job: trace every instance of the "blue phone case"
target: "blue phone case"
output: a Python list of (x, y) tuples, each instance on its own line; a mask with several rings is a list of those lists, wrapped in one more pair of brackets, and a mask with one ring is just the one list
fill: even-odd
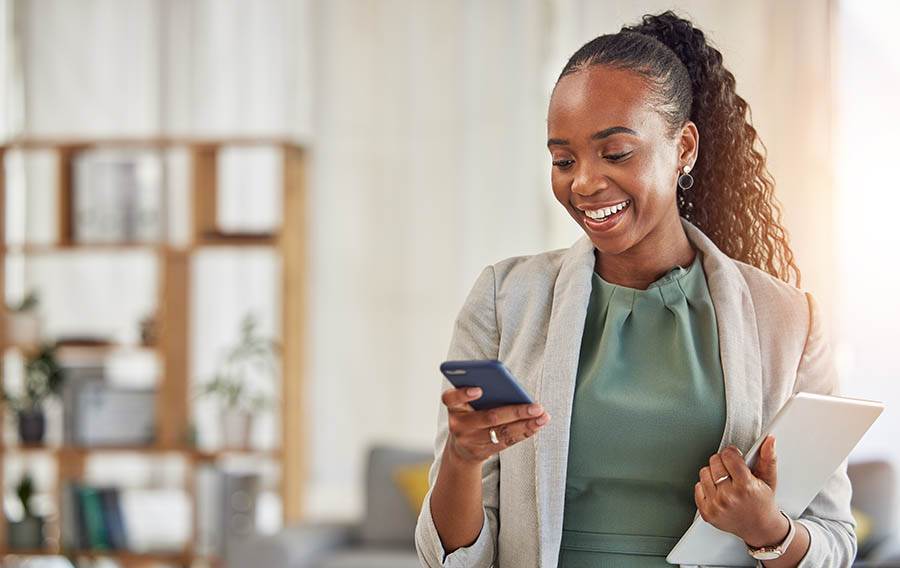
[(482, 388), (482, 396), (478, 399), (474, 400), (469, 403), (476, 411), (514, 404), (529, 404), (533, 402), (530, 397), (519, 384), (502, 362), (495, 360), (470, 360), (468, 361), (446, 361), (440, 365), (440, 371), (455, 387), (460, 388), (473, 386)]

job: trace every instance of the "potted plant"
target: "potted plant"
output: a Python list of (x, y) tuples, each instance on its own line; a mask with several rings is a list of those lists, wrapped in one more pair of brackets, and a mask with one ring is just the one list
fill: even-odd
[(23, 516), (21, 520), (8, 522), (8, 541), (10, 549), (38, 549), (43, 547), (43, 535), (44, 519), (34, 514), (31, 507), (31, 499), (34, 494), (34, 483), (32, 478), (29, 474), (25, 474), (16, 487), (16, 493), (22, 506)]
[(3, 390), (3, 398), (6, 403), (15, 413), (17, 417), (20, 441), (25, 444), (38, 444), (43, 441), (45, 429), (45, 419), (43, 403), (49, 396), (59, 396), (62, 386), (63, 372), (56, 358), (56, 344), (45, 343), (28, 355), (25, 366), (24, 392), (16, 395)]
[[(244, 449), (248, 447), (253, 416), (258, 412), (271, 406), (273, 399), (272, 395), (252, 385), (249, 379), (253, 375), (262, 376), (265, 382), (271, 386), (274, 381), (278, 348), (277, 344), (273, 339), (258, 336), (256, 319), (251, 314), (247, 314), (242, 321), (239, 342), (229, 350), (212, 379), (201, 385), (199, 395), (216, 399), (220, 406), (220, 417), (223, 446), (227, 448)], [(258, 385), (261, 381), (253, 381)]]
[(41, 322), (37, 311), (38, 301), (38, 294), (34, 291), (30, 291), (18, 304), (8, 307), (5, 316), (6, 339), (9, 344), (20, 346), (33, 346), (39, 342)]

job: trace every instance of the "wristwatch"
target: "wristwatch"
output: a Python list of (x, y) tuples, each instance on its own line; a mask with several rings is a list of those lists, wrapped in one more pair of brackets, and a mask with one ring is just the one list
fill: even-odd
[[(759, 548), (755, 548), (747, 547), (748, 554), (758, 560), (770, 560), (777, 559), (785, 553), (794, 537), (795, 533), (795, 524), (787, 514), (782, 510), (778, 511), (788, 519), (790, 528), (788, 534), (782, 542), (774, 546), (766, 546)], [(761, 565), (758, 561), (757, 566)]]

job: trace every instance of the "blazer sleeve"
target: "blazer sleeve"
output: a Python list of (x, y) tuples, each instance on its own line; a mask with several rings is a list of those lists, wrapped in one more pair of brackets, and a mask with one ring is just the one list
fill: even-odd
[[(421, 564), (430, 568), (444, 567), (465, 568), (488, 568), (495, 563), (497, 555), (497, 539), (499, 527), (499, 454), (492, 455), (482, 466), (482, 489), (484, 512), (482, 528), (477, 538), (471, 545), (456, 549), (448, 555), (444, 549), (431, 515), (430, 500), (439, 470), (445, 444), (448, 437), (448, 413), (445, 405), (439, 404), (437, 430), (434, 445), (434, 460), (429, 471), (429, 488), (419, 514), (415, 531), (415, 545)], [(448, 354), (447, 360), (494, 359), (498, 358), (499, 334), (496, 312), (496, 291), (495, 274), (492, 266), (488, 266), (479, 275), (456, 319)], [(454, 386), (442, 376), (443, 391)]]
[[(808, 529), (810, 536), (810, 543), (807, 553), (798, 564), (798, 568), (816, 568), (826, 566), (836, 568), (850, 568), (857, 553), (856, 522), (851, 512), (850, 502), (852, 491), (847, 472), (846, 458), (836, 470), (797, 521)], [(833, 395), (840, 395), (839, 381), (832, 357), (832, 353), (817, 303), (812, 294), (805, 292), (809, 311), (809, 323), (808, 334), (797, 372), (797, 377), (794, 391), (801, 391)]]

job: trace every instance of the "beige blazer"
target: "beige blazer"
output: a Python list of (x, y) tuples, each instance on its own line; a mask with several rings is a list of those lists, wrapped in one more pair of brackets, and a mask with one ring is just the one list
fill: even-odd
[[(489, 458), (482, 468), (484, 523), (476, 542), (446, 556), (431, 516), (430, 500), (448, 432), (446, 407), (439, 405), (434, 461), (429, 474), (430, 487), (419, 516), (415, 534), (416, 551), (425, 567), (555, 568), (561, 542), (571, 406), (594, 262), (593, 245), (585, 234), (571, 248), (507, 259), (485, 268), (476, 281), (457, 318), (447, 359), (500, 359), (553, 417), (550, 423), (533, 436)], [(839, 395), (838, 382), (820, 312), (812, 295), (777, 279), (759, 269), (727, 257), (697, 226), (681, 219), (692, 246), (703, 252), (703, 265), (716, 315), (726, 394), (726, 422), (719, 450), (731, 443), (746, 452), (786, 400), (795, 390)], [(844, 461), (798, 520), (810, 530), (811, 544), (800, 568), (849, 567), (856, 553), (856, 524), (850, 512), (851, 489)], [(443, 378), (444, 389), (453, 386)]]

